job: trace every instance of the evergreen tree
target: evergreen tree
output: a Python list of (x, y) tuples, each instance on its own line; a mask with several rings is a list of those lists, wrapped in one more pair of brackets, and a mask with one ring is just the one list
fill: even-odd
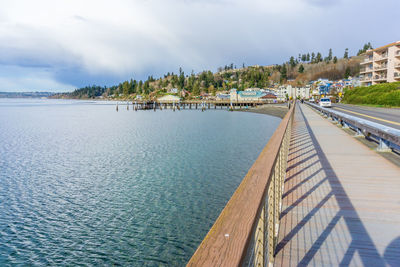
[(138, 86), (137, 94), (138, 92), (138, 94), (142, 94), (143, 93), (142, 88), (143, 90), (143, 84), (142, 80), (140, 80)]
[(135, 92), (136, 80), (131, 79), (130, 82), (130, 87), (129, 94), (134, 94)]
[(358, 56), (366, 52), (367, 50), (372, 49), (372, 46), (370, 42), (366, 43), (368, 44), (364, 44), (363, 48), (359, 50), (357, 54)]
[(346, 79), (351, 75), (351, 71), (350, 67), (347, 67), (345, 71), (344, 78)]
[(149, 80), (148, 80), (144, 82), (143, 88), (143, 92), (146, 94), (148, 94), (150, 91)]
[(185, 79), (184, 72), (181, 67), (180, 69), (179, 67), (179, 74), (178, 85), (179, 89), (183, 89), (184, 87)]
[(296, 65), (296, 63), (293, 56), (291, 57), (289, 62), (291, 67), (294, 68)]
[(130, 85), (128, 81), (124, 81), (126, 82), (123, 82), (122, 87), (122, 89), (124, 96), (128, 96), (129, 95)]
[(338, 63), (337, 62), (337, 58), (338, 57), (334, 56), (333, 61), (334, 64)]
[(316, 62), (319, 63), (317, 62), (322, 62), (322, 54), (319, 52), (318, 52), (316, 58)]
[(197, 96), (200, 95), (200, 87), (198, 82), (195, 82), (193, 88), (193, 95)]
[(284, 80), (288, 79), (287, 78), (287, 71), (286, 64), (283, 64), (281, 70), (281, 81)]
[(345, 49), (344, 57), (342, 58), (347, 59), (349, 58), (348, 49), (348, 48)]
[(309, 62), (310, 60), (310, 55), (311, 54), (307, 53), (306, 61)]
[(329, 51), (328, 57), (328, 61), (331, 61), (333, 58), (332, 48), (330, 48)]
[(298, 71), (299, 73), (303, 73), (304, 71), (304, 66), (302, 65), (300, 65)]
[(311, 59), (311, 63), (315, 63), (315, 54), (316, 53), (312, 52)]

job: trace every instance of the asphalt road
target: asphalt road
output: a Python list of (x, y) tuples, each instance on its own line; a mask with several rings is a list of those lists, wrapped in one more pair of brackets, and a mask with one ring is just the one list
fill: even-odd
[(350, 115), (355, 116), (385, 125), (393, 128), (400, 129), (400, 108), (382, 108), (368, 107), (352, 105), (342, 104), (335, 103), (337, 104), (332, 104), (334, 110), (336, 110)]

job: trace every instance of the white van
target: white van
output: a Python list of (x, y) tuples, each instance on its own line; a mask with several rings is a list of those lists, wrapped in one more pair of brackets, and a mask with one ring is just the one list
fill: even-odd
[(332, 104), (330, 99), (328, 98), (321, 98), (319, 102), (320, 107), (332, 107)]

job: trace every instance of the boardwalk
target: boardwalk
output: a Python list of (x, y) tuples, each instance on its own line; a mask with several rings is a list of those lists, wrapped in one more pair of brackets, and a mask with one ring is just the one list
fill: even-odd
[(276, 255), (275, 266), (400, 266), (400, 169), (335, 126), (304, 105), (298, 105), (295, 115), (288, 161), (288, 168), (283, 196), (282, 211)]

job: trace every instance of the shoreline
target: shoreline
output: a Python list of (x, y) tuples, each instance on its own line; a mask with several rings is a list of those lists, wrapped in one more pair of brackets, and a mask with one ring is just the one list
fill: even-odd
[[(286, 103), (283, 104), (266, 104), (259, 106), (254, 107), (250, 107), (247, 109), (235, 109), (232, 111), (242, 112), (246, 112), (269, 115), (283, 119), (287, 112), (288, 112), (288, 108)], [(84, 99), (62, 98), (0, 98), (1, 99), (20, 99), (35, 100), (33, 99), (40, 100), (63, 100), (82, 101), (86, 101), (101, 102), (106, 103), (111, 105), (115, 105), (117, 103), (121, 105), (126, 104), (123, 102), (132, 102), (128, 100), (122, 100), (100, 99)]]
[(254, 107), (248, 108), (250, 109), (234, 110), (235, 111), (246, 112), (262, 114), (278, 117), (282, 119), (283, 119), (286, 114), (288, 111), (288, 109), (287, 104), (264, 104), (264, 105), (253, 108)]

